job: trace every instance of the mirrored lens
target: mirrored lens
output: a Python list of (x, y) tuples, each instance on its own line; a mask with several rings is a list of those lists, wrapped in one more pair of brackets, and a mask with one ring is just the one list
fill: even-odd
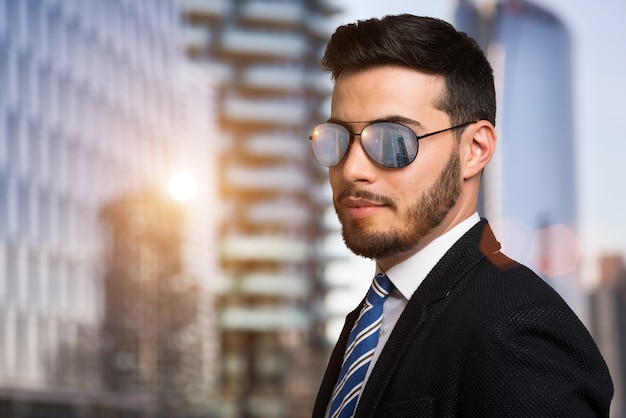
[(312, 141), (313, 149), (317, 158), (322, 165), (329, 167), (337, 165), (343, 158), (348, 148), (350, 141), (350, 134), (346, 128), (340, 125), (329, 123), (324, 123), (318, 125), (314, 128), (310, 138)]
[(414, 132), (409, 128), (400, 124), (388, 122), (381, 122), (372, 124), (365, 127), (361, 134), (361, 143), (368, 155), (376, 162), (384, 167), (393, 168), (399, 168), (407, 166), (414, 161), (418, 151), (418, 141)]

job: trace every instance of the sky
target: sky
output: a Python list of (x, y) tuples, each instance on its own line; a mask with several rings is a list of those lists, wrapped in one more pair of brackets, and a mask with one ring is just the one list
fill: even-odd
[[(626, 118), (626, 46), (623, 41), (626, 36), (626, 0), (533, 0), (534, 3), (551, 11), (561, 18), (570, 31), (572, 40), (574, 84), (573, 88), (577, 177), (573, 180), (578, 186), (579, 235), (583, 257), (581, 269), (590, 275), (597, 275), (597, 259), (600, 254), (618, 253), (626, 257), (626, 195), (626, 163), (626, 127), (622, 126)], [(453, 23), (453, 15), (457, 0), (414, 0), (410, 2), (403, 0), (345, 0), (341, 2), (345, 12), (335, 18), (337, 24), (352, 22), (358, 19), (383, 16), (387, 14), (408, 13), (438, 17)]]

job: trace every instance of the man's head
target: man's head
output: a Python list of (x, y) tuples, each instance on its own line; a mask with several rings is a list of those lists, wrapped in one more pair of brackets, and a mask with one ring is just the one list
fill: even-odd
[(483, 52), (474, 40), (445, 21), (428, 17), (421, 17), (405, 14), (375, 19), (371, 19), (339, 27), (330, 39), (322, 60), (323, 69), (331, 73), (334, 81), (344, 72), (359, 71), (385, 65), (394, 65), (413, 69), (428, 74), (442, 75), (446, 87), (437, 105), (439, 109), (450, 115), (452, 124), (457, 125), (469, 120), (487, 120), (495, 126), (496, 104), (494, 83), (492, 69)]
[(435, 19), (403, 15), (370, 20), (340, 27), (330, 41), (322, 63), (332, 74), (335, 82), (329, 122), (316, 128), (311, 136), (319, 160), (328, 166), (335, 207), (347, 246), (357, 254), (374, 259), (385, 269), (408, 257), (470, 215), (475, 211), (481, 172), (491, 157), (495, 144), (495, 103), (492, 71), (482, 52), (472, 40), (445, 22)]

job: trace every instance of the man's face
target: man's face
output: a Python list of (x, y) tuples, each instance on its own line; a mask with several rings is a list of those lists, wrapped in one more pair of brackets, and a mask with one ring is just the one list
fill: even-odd
[[(461, 191), (461, 178), (458, 145), (452, 131), (419, 140), (419, 152), (414, 162), (404, 168), (388, 169), (375, 164), (366, 154), (361, 146), (359, 136), (354, 137), (354, 143), (343, 160), (329, 171), (335, 209), (342, 225), (342, 231), (345, 243), (355, 254), (388, 262), (388, 267), (409, 256), (446, 230), (454, 215), (451, 211), (455, 206)], [(444, 90), (443, 78), (399, 67), (386, 66), (358, 72), (341, 74), (335, 83), (331, 108), (331, 121), (345, 125), (352, 133), (358, 133), (370, 121), (401, 121), (420, 135), (451, 127), (448, 115), (433, 106)]]

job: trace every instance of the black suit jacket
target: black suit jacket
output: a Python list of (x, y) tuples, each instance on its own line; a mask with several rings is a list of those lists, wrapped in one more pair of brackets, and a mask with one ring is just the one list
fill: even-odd
[[(355, 417), (555, 417), (585, 417), (608, 416), (613, 387), (606, 364), (587, 330), (558, 294), (532, 271), (504, 256), (487, 222), (482, 219), (448, 251), (414, 293), (386, 343), (366, 385), (356, 410)], [(332, 354), (316, 402), (312, 417), (323, 417), (339, 372), (348, 334), (358, 315), (360, 307), (348, 315), (343, 330)]]

